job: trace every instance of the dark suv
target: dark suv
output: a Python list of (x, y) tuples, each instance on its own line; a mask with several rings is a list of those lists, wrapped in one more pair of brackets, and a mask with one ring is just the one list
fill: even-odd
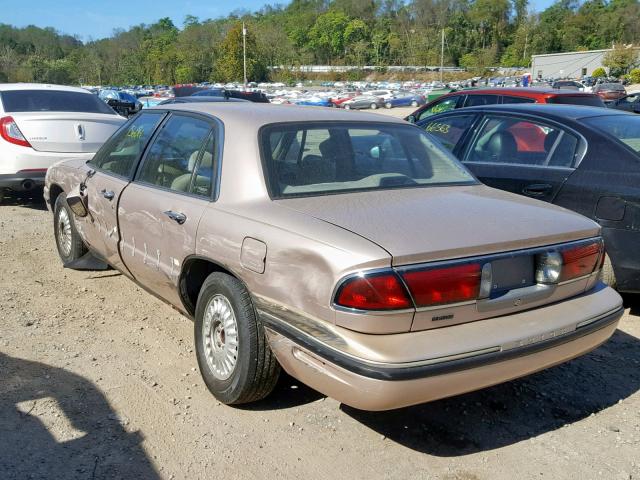
[(459, 108), (497, 104), (547, 103), (554, 104), (567, 104), (606, 107), (601, 98), (594, 94), (568, 90), (562, 90), (550, 88), (522, 88), (486, 88), (471, 90), (463, 90), (445, 95), (421, 107), (404, 119), (410, 122), (414, 123), (437, 113), (441, 113)]

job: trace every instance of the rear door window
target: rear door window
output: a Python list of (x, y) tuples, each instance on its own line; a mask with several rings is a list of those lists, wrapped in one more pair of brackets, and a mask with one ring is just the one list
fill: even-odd
[(489, 115), (486, 119), (468, 150), (465, 160), (470, 162), (483, 163), (496, 163), (546, 167), (573, 167), (579, 143), (575, 135), (562, 129), (533, 120)]
[(426, 132), (438, 138), (439, 142), (452, 152), (460, 140), (461, 140), (465, 133), (472, 125), (477, 115), (451, 115), (444, 118), (439, 118), (432, 120), (428, 120), (418, 125), (426, 130)]
[[(203, 146), (211, 131), (211, 125), (207, 121), (181, 115), (172, 115), (164, 125), (149, 147), (137, 176), (136, 181), (183, 193), (191, 193), (194, 173), (198, 168), (199, 163), (210, 166), (213, 162), (213, 156), (208, 152), (203, 152)], [(198, 172), (199, 177), (196, 182), (200, 187), (199, 191), (210, 191), (211, 169)]]
[(596, 95), (559, 95), (547, 99), (547, 103), (556, 104), (560, 104), (581, 105), (586, 106), (605, 107), (605, 105), (601, 98)]
[(5, 112), (11, 113), (26, 112), (77, 112), (111, 114), (116, 114), (113, 110), (95, 95), (88, 93), (68, 91), (44, 90), (11, 90), (0, 93), (3, 106)]
[(531, 103), (535, 103), (535, 99), (523, 97), (513, 96), (503, 96), (502, 99), (502, 103), (505, 104), (518, 104)]
[(499, 95), (473, 95), (468, 95), (464, 104), (464, 107), (482, 106), (489, 105), (497, 104), (499, 101)]

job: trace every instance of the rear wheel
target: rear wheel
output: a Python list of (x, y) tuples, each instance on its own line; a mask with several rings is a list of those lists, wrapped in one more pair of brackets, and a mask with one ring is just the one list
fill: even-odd
[(73, 213), (67, 203), (65, 194), (61, 193), (56, 200), (54, 208), (54, 234), (59, 255), (62, 261), (65, 266), (79, 259), (86, 254), (88, 250), (78, 232), (75, 225)]
[(385, 104), (385, 108), (390, 109), (392, 108), (392, 104), (390, 102), (386, 102)]
[(351, 106), (349, 104), (345, 104), (347, 105), (344, 105), (344, 109), (349, 110), (351, 109)]
[(414, 100), (414, 101), (411, 102), (411, 106), (415, 108), (416, 107), (418, 106), (418, 102)]
[(372, 109), (377, 109), (378, 107), (376, 103), (372, 103), (370, 107)]
[(197, 359), (202, 376), (208, 388), (217, 399), (226, 404), (241, 404), (259, 400), (271, 393), (278, 379), (280, 367), (268, 344), (265, 333), (253, 306), (249, 293), (240, 281), (226, 273), (214, 272), (206, 279), (201, 289), (197, 303), (194, 330)]
[(603, 265), (601, 276), (603, 282), (612, 288), (616, 288), (617, 284), (612, 264), (609, 256), (605, 253), (605, 259)]

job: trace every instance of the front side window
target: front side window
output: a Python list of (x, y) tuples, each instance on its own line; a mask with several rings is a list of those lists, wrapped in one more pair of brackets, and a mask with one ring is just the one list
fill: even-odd
[(149, 139), (163, 117), (161, 114), (142, 113), (127, 123), (112, 136), (89, 163), (91, 165), (106, 172), (125, 177), (132, 175), (133, 170)]
[[(160, 132), (149, 147), (141, 168), (137, 176), (136, 181), (184, 193), (193, 193), (192, 184), (193, 177), (200, 164), (207, 165), (211, 168), (213, 163), (213, 151), (205, 152), (203, 147), (211, 131), (211, 125), (206, 121), (187, 116), (173, 115), (163, 126)], [(210, 191), (211, 170), (198, 172), (197, 184), (204, 191)]]
[(421, 120), (438, 113), (443, 113), (455, 109), (460, 101), (463, 97), (459, 96), (452, 96), (454, 97), (449, 97), (435, 103), (431, 106), (427, 108), (419, 114), (417, 120)]
[(574, 135), (561, 129), (540, 122), (514, 117), (497, 116), (487, 116), (467, 154), (465, 161), (481, 163), (499, 163), (549, 167), (573, 167), (579, 144), (578, 138)]
[(426, 132), (437, 137), (444, 146), (451, 151), (454, 149), (464, 134), (472, 125), (476, 117), (475, 115), (452, 115), (445, 118), (440, 118), (433, 120), (428, 120), (418, 125), (424, 128)]
[(421, 130), (409, 125), (380, 124), (345, 122), (278, 125), (268, 126), (261, 130), (260, 137), (265, 173), (272, 197), (310, 196), (351, 191), (377, 190), (451, 184), (472, 184), (476, 182), (470, 173), (449, 153), (437, 145)]
[(48, 90), (13, 90), (5, 91), (0, 94), (3, 106), (5, 112), (11, 113), (24, 112), (74, 112), (97, 113), (114, 115), (115, 112), (95, 95), (88, 92), (86, 93), (70, 91)]

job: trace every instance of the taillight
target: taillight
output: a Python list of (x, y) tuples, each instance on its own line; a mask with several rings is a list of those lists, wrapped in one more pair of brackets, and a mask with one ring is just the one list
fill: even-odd
[(466, 264), (421, 270), (408, 271), (402, 272), (402, 277), (407, 285), (417, 307), (439, 305), (474, 300), (479, 297), (482, 271), (481, 264), (477, 263)]
[(31, 147), (31, 145), (26, 139), (11, 116), (7, 116), (0, 119), (0, 136), (8, 142), (13, 144), (27, 147)]
[(599, 240), (589, 243), (567, 248), (560, 250), (563, 262), (561, 275), (559, 281), (565, 281), (588, 275), (594, 272), (597, 268), (600, 260), (603, 255), (603, 243)]
[(400, 280), (394, 272), (386, 272), (384, 273), (370, 274), (355, 276), (346, 280), (340, 287), (336, 295), (335, 303), (339, 306), (363, 310), (390, 310), (414, 307), (407, 293)]

